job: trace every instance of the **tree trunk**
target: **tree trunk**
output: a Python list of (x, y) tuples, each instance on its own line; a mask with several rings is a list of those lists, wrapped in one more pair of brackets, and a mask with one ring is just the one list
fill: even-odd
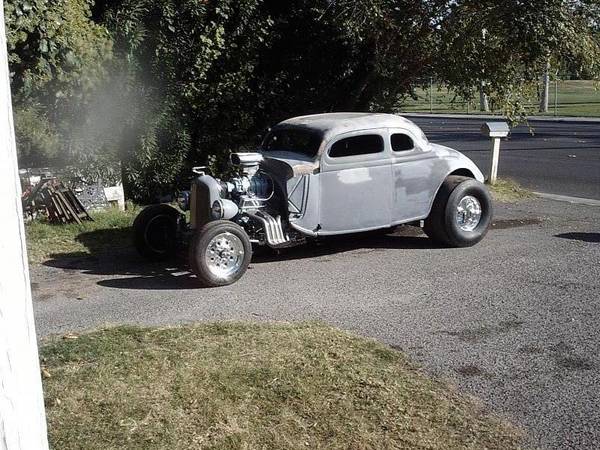
[(549, 110), (549, 100), (550, 78), (550, 62), (548, 61), (546, 66), (546, 70), (542, 76), (542, 83), (543, 85), (541, 93), (539, 111), (546, 114)]
[(36, 335), (34, 325), (24, 230), (22, 220), (21, 189), (19, 180), (10, 91), (3, 2), (0, 2), (0, 207), (2, 218), (0, 222), (0, 253), (2, 260), (0, 271), (0, 450), (48, 449), (47, 434)]
[(480, 111), (485, 112), (489, 112), (490, 108), (489, 109), (489, 104), (488, 97), (484, 90), (485, 85), (485, 81), (481, 81), (480, 88)]

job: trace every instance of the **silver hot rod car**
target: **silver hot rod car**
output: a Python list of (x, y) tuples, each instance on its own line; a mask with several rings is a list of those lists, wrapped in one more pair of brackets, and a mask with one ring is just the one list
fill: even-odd
[(400, 224), (423, 224), (425, 233), (443, 246), (468, 247), (480, 241), (487, 232), (492, 217), (492, 204), (482, 174), (471, 160), (455, 150), (428, 142), (423, 132), (411, 121), (395, 115), (358, 113), (332, 113), (298, 117), (281, 122), (270, 130), (256, 153), (232, 153), (231, 162), (237, 169), (239, 175), (228, 180), (218, 180), (196, 167), (188, 202), (181, 208), (190, 210), (190, 223), (182, 211), (166, 204), (153, 205), (144, 209), (134, 221), (135, 246), (147, 258), (157, 260), (171, 256), (180, 242), (189, 242), (190, 266), (203, 286), (221, 286), (233, 283), (245, 273), (252, 257), (253, 249), (262, 246), (278, 249), (297, 245), (326, 236), (390, 228)]

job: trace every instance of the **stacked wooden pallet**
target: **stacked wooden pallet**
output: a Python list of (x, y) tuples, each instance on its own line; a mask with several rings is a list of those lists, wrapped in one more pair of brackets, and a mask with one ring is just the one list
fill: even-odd
[(85, 221), (91, 221), (92, 219), (72, 190), (65, 187), (56, 178), (42, 180), (23, 200), (24, 212), (34, 218), (40, 212), (48, 217), (49, 221), (59, 223), (76, 223), (81, 224)]

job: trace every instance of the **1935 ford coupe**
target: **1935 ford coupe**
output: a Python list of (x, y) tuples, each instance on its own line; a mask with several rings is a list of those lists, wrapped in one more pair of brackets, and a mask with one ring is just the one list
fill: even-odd
[[(331, 113), (298, 117), (281, 122), (270, 130), (256, 153), (232, 153), (231, 161), (239, 175), (226, 181), (215, 178), (196, 167), (190, 194), (180, 205), (181, 210), (166, 204), (153, 205), (143, 209), (134, 222), (134, 242), (139, 252), (148, 259), (159, 260), (172, 256), (180, 242), (189, 242), (190, 265), (201, 284), (208, 287), (228, 285), (238, 280), (245, 272), (252, 258), (253, 247), (267, 246), (276, 249), (294, 246), (326, 236), (389, 228), (402, 224), (422, 224), (426, 234), (443, 246), (469, 247), (483, 239), (491, 222), (492, 203), (481, 172), (470, 159), (455, 150), (429, 142), (419, 126), (397, 115), (361, 113)], [(185, 210), (190, 210), (190, 222), (186, 221)]]

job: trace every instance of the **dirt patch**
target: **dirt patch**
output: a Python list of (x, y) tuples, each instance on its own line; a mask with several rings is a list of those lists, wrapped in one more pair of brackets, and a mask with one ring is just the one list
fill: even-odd
[(466, 365), (458, 367), (454, 370), (462, 376), (469, 377), (481, 377), (490, 378), (493, 376), (489, 372), (485, 371), (474, 365)]
[(539, 218), (524, 218), (522, 219), (505, 219), (497, 220), (493, 221), (491, 225), (491, 229), (507, 229), (520, 227), (532, 225), (538, 225), (542, 223), (542, 220)]
[(415, 237), (422, 236), (424, 233), (421, 227), (416, 226), (404, 225), (400, 225), (394, 229), (392, 234), (396, 236), (407, 237)]
[(509, 331), (520, 328), (524, 323), (523, 321), (517, 320), (506, 320), (508, 321), (503, 321), (499, 322), (497, 329), (500, 331), (504, 332)]
[(471, 343), (475, 343), (480, 341), (488, 337), (493, 334), (493, 329), (486, 327), (475, 328), (465, 329), (457, 331), (444, 331), (440, 332), (449, 336), (455, 337), (464, 342)]
[(570, 370), (591, 370), (595, 368), (595, 364), (589, 359), (576, 353), (572, 346), (561, 341), (557, 344), (549, 348), (551, 355), (558, 367)]
[(571, 370), (591, 370), (596, 366), (589, 359), (576, 355), (569, 355), (565, 356), (559, 356), (555, 358), (557, 365), (563, 368)]
[(527, 345), (523, 346), (518, 349), (519, 353), (534, 355), (543, 353), (542, 349), (533, 345)]

